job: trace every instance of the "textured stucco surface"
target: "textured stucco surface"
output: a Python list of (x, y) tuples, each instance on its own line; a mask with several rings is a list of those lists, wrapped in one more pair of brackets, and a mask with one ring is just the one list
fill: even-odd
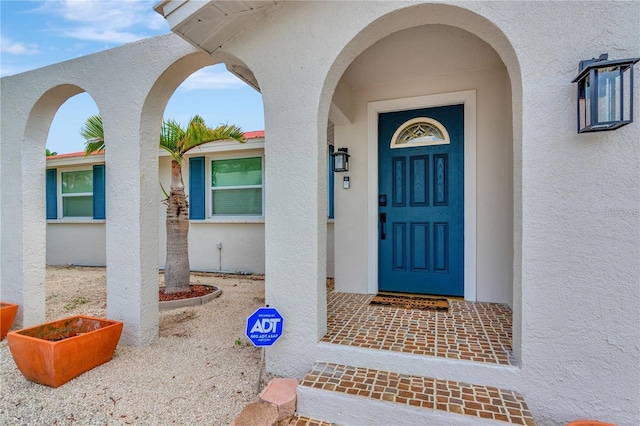
[[(157, 333), (157, 311), (150, 293), (158, 260), (157, 219), (157, 155), (150, 153), (166, 100), (184, 77), (208, 61), (236, 58), (254, 72), (261, 89), (265, 108), (266, 203), (265, 236), (266, 303), (278, 308), (286, 320), (285, 334), (266, 354), (270, 372), (301, 377), (314, 361), (368, 362), (354, 353), (319, 348), (317, 341), (326, 329), (325, 269), (326, 265), (326, 124), (335, 88), (351, 63), (370, 46), (399, 30), (436, 23), (461, 28), (483, 41), (497, 53), (504, 67), (494, 75), (468, 74), (465, 87), (449, 72), (433, 78), (439, 88), (477, 89), (479, 100), (487, 89), (499, 90), (504, 100), (488, 97), (486, 107), (504, 111), (504, 123), (496, 123), (479, 102), (478, 117), (487, 117), (486, 135), (499, 135), (477, 158), (487, 155), (501, 167), (478, 180), (478, 211), (512, 207), (513, 219), (504, 219), (505, 211), (479, 228), (478, 240), (488, 241), (498, 229), (500, 252), (478, 254), (479, 263), (500, 263), (500, 271), (484, 272), (484, 279), (513, 276), (510, 286), (514, 316), (514, 351), (519, 361), (518, 370), (493, 374), (485, 368), (426, 359), (412, 374), (438, 373), (440, 378), (462, 380), (466, 378), (522, 391), (537, 422), (555, 426), (577, 418), (596, 418), (623, 425), (637, 424), (640, 414), (640, 219), (640, 153), (637, 122), (612, 132), (577, 135), (575, 128), (575, 86), (571, 84), (579, 61), (607, 52), (614, 58), (639, 57), (640, 9), (639, 2), (589, 2), (586, 10), (583, 2), (469, 2), (438, 4), (379, 2), (281, 2), (212, 57), (188, 56), (194, 50), (176, 37), (158, 38), (2, 80), (2, 111), (0, 239), (2, 297), (24, 302), (25, 322), (37, 322), (42, 316), (45, 240), (43, 188), (33, 182), (44, 181), (44, 143), (48, 126), (60, 103), (83, 88), (93, 96), (117, 145), (107, 157), (108, 218), (106, 236), (109, 292), (108, 315), (127, 321), (125, 342), (150, 342)], [(338, 118), (357, 120), (360, 98), (426, 94), (432, 81), (413, 84), (390, 82), (361, 94), (340, 92)], [(336, 242), (336, 271), (344, 271), (352, 261), (356, 270), (368, 261), (363, 243), (353, 243), (354, 252), (343, 260), (339, 238)], [(352, 213), (338, 210), (334, 228), (343, 240), (361, 235), (360, 226), (341, 227), (340, 216)], [(349, 192), (356, 205), (365, 197), (366, 180), (355, 179)], [(351, 163), (356, 177), (367, 162), (364, 150)], [(507, 161), (512, 163), (512, 181), (488, 187), (508, 175)], [(409, 361), (397, 360), (395, 371), (415, 369)], [(369, 360), (384, 365), (385, 354), (375, 354)], [(362, 137), (353, 128), (338, 137)], [(512, 271), (503, 262), (503, 256), (513, 256)], [(513, 222), (512, 236), (505, 230), (504, 220)], [(634, 116), (640, 116), (637, 89)], [(456, 52), (442, 52), (450, 58), (457, 58)]]
[(88, 92), (97, 104), (105, 126), (105, 138), (109, 140), (109, 149), (105, 157), (107, 182), (106, 258), (109, 270), (107, 310), (110, 317), (126, 322), (121, 342), (135, 344), (147, 344), (157, 339), (157, 280), (158, 222), (156, 193), (158, 178), (157, 142), (162, 112), (171, 93), (190, 73), (213, 62), (211, 57), (199, 53), (191, 46), (173, 34), (134, 43), (118, 48), (2, 79), (2, 170), (2, 213), (0, 220), (2, 233), (0, 251), (2, 266), (0, 274), (2, 298), (21, 304), (17, 322), (26, 326), (44, 321), (44, 278), (45, 254), (44, 186), (45, 160), (43, 153), (49, 126), (59, 106), (72, 96), (83, 91)]
[[(459, 7), (443, 5), (418, 5), (398, 2), (328, 3), (278, 4), (267, 17), (227, 46), (243, 59), (254, 72), (264, 92), (268, 153), (286, 155), (297, 181), (279, 190), (289, 177), (271, 176), (270, 208), (267, 223), (267, 300), (285, 310), (289, 331), (268, 354), (269, 369), (286, 374), (303, 372), (295, 367), (321, 355), (303, 351), (315, 329), (322, 329), (322, 296), (314, 290), (318, 283), (317, 266), (324, 256), (315, 238), (307, 239), (304, 254), (294, 234), (315, 232), (319, 225), (313, 195), (322, 195), (322, 187), (309, 182), (318, 169), (306, 157), (321, 149), (322, 128), (335, 87), (352, 61), (374, 43), (397, 31), (425, 24), (443, 24), (461, 28), (487, 43), (504, 64), (503, 71), (461, 83), (449, 71), (440, 77), (440, 91), (455, 84), (499, 88), (501, 93), (478, 108), (479, 121), (487, 128), (485, 136), (496, 135), (502, 142), (484, 140), (493, 148), (478, 151), (479, 164), (495, 161), (503, 165), (493, 182), (480, 175), (478, 208), (487, 212), (483, 229), (480, 225), (478, 239), (501, 248), (497, 251), (478, 249), (479, 272), (487, 280), (513, 275), (511, 282), (502, 281), (512, 292), (514, 315), (514, 351), (521, 361), (516, 379), (508, 384), (524, 392), (534, 414), (542, 424), (560, 424), (574, 418), (594, 417), (624, 424), (637, 423), (640, 387), (638, 318), (639, 228), (637, 216), (639, 179), (637, 123), (614, 132), (580, 136), (575, 133), (575, 87), (571, 83), (579, 61), (608, 51), (620, 58), (638, 56), (638, 34), (640, 10), (636, 2), (589, 3), (588, 14), (580, 2), (485, 2), (459, 3)], [(361, 240), (363, 215), (353, 215), (343, 227), (340, 219), (352, 211), (337, 206), (336, 235), (355, 249), (349, 252), (336, 241), (336, 275), (368, 260)], [(359, 151), (358, 131), (345, 124), (335, 135), (355, 147), (349, 203), (356, 205), (363, 202), (366, 181), (358, 178), (366, 164), (366, 153)], [(357, 92), (348, 97), (341, 91), (337, 104), (346, 106), (343, 116), (358, 121)], [(430, 92), (433, 81), (403, 87), (413, 96)], [(370, 101), (397, 95), (400, 91), (384, 93), (391, 81), (372, 90)], [(288, 269), (270, 254), (292, 258), (301, 266)], [(317, 116), (318, 127), (300, 127), (304, 120)], [(609, 209), (628, 212), (625, 216), (606, 216)], [(269, 146), (269, 138), (296, 141)], [(499, 265), (498, 270), (482, 271), (482, 263)], [(348, 273), (355, 279), (365, 271), (359, 266)], [(503, 180), (509, 173), (504, 162), (511, 162), (512, 181)], [(512, 231), (504, 231), (505, 222), (513, 221)], [(503, 263), (504, 257), (513, 256), (512, 265)], [(407, 51), (415, 52), (415, 45), (407, 43)], [(491, 114), (504, 115), (491, 123)], [(283, 233), (290, 225), (295, 232)], [(492, 240), (497, 229), (499, 241)], [(478, 97), (488, 96), (478, 89)], [(501, 209), (492, 217), (492, 209)]]

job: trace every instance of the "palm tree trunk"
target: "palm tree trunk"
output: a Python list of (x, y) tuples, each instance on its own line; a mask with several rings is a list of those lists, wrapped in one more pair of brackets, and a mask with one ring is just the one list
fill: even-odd
[(178, 161), (172, 159), (171, 184), (167, 210), (166, 221), (167, 238), (165, 270), (165, 294), (189, 291), (190, 271), (188, 252), (188, 240), (189, 220), (188, 205), (184, 191), (184, 185), (182, 179), (181, 166)]

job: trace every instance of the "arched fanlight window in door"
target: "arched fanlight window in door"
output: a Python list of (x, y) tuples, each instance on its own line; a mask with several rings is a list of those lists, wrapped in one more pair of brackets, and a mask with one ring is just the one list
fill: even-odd
[(407, 121), (400, 126), (395, 132), (391, 140), (390, 148), (407, 148), (421, 146), (430, 146), (435, 145), (450, 144), (450, 137), (445, 127), (439, 121), (426, 117), (418, 117)]

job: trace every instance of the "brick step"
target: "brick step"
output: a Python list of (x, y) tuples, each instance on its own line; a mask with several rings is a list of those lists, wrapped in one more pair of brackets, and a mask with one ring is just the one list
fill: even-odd
[(535, 426), (535, 422), (529, 411), (523, 396), (514, 391), (492, 387), (359, 367), (320, 362), (306, 375), (298, 387), (298, 415), (320, 418), (342, 425), (417, 424), (473, 425), (478, 424), (513, 424)]
[(336, 426), (332, 423), (328, 422), (307, 417), (301, 416), (294, 416), (289, 422), (288, 426)]

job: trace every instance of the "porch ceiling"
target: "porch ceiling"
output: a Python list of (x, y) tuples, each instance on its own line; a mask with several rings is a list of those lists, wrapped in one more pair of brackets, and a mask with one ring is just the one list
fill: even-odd
[(215, 0), (211, 1), (181, 0), (163, 0), (154, 6), (154, 10), (160, 14), (167, 20), (172, 31), (191, 43), (211, 54), (217, 50), (278, 2), (271, 0), (225, 1)]

